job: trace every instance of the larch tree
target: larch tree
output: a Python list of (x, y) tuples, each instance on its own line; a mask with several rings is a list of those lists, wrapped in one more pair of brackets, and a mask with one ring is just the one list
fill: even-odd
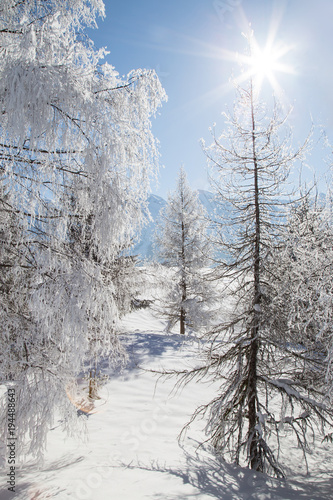
[(202, 327), (207, 328), (210, 324), (211, 308), (214, 297), (213, 287), (208, 281), (205, 275), (205, 268), (209, 263), (211, 255), (211, 248), (208, 237), (208, 224), (205, 210), (198, 197), (198, 193), (191, 190), (187, 182), (185, 170), (180, 168), (176, 190), (168, 196), (167, 204), (160, 214), (161, 218), (155, 237), (156, 252), (163, 265), (170, 269), (170, 282), (166, 285), (167, 291), (159, 301), (158, 311), (168, 320), (168, 331), (179, 321), (180, 334), (185, 334), (187, 326), (196, 330)]
[[(118, 302), (113, 268), (119, 268), (119, 252), (130, 243), (141, 227), (151, 176), (156, 175), (158, 164), (158, 152), (150, 121), (166, 96), (154, 71), (134, 70), (122, 79), (113, 67), (102, 61), (106, 51), (94, 49), (83, 28), (96, 26), (96, 15), (104, 16), (104, 3), (100, 0), (27, 0), (23, 2), (4, 0), (0, 7), (0, 103), (2, 120), (0, 127), (0, 172), (3, 191), (6, 195), (1, 201), (1, 232), (6, 235), (6, 244), (1, 250), (1, 293), (1, 327), (0, 348), (2, 360), (0, 382), (15, 386), (17, 400), (16, 417), (18, 450), (23, 454), (31, 452), (40, 455), (57, 408), (66, 424), (77, 416), (66, 394), (88, 359), (103, 354), (116, 362), (125, 358), (125, 353), (117, 337)], [(6, 399), (2, 403), (1, 422), (6, 418)], [(2, 437), (6, 437), (6, 425), (1, 425)]]
[(206, 415), (208, 420), (206, 430), (216, 451), (237, 464), (248, 464), (253, 471), (267, 472), (279, 477), (284, 475), (281, 459), (281, 431), (288, 432), (289, 439), (295, 438), (296, 445), (300, 447), (306, 461), (306, 454), (309, 450), (308, 431), (312, 437), (316, 422), (320, 432), (331, 427), (333, 412), (318, 387), (308, 384), (310, 374), (314, 374), (323, 367), (307, 349), (299, 349), (296, 338), (294, 345), (277, 318), (284, 311), (271, 305), (277, 303), (272, 283), (271, 255), (281, 244), (284, 223), (288, 210), (286, 199), (286, 183), (291, 165), (303, 155), (306, 144), (296, 151), (292, 150), (291, 137), (277, 103), (271, 114), (260, 100), (251, 79), (247, 88), (237, 88), (238, 95), (233, 112), (225, 115), (226, 121), (225, 130), (205, 151), (211, 166), (211, 179), (217, 202), (222, 204), (223, 209), (216, 221), (217, 230), (221, 230), (220, 247), (225, 257), (213, 272), (224, 288), (223, 297), (229, 295), (228, 310), (222, 311), (220, 324), (207, 335), (207, 358), (203, 366), (179, 374), (181, 383), (210, 378), (220, 383), (219, 394), (210, 402), (199, 407), (193, 415), (191, 422), (198, 416)]

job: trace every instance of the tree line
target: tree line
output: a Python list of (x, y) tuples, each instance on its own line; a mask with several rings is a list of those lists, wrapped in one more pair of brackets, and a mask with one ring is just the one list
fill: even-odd
[[(319, 200), (312, 191), (289, 192), (288, 177), (292, 165), (303, 158), (307, 148), (308, 138), (298, 150), (294, 150), (286, 119), (277, 102), (271, 112), (262, 101), (251, 80), (245, 88), (238, 87), (233, 113), (225, 114), (226, 124), (223, 133), (217, 138), (213, 130), (213, 144), (204, 147), (211, 168), (210, 179), (216, 203), (222, 208), (209, 218), (195, 195), (186, 184), (185, 172), (181, 169), (176, 190), (168, 199), (156, 237), (160, 260), (173, 270), (170, 289), (161, 301), (159, 309), (172, 325), (179, 321), (181, 335), (189, 328), (204, 333), (207, 347), (205, 363), (195, 369), (172, 373), (180, 379), (179, 384), (186, 384), (193, 380), (214, 380), (220, 384), (219, 394), (211, 401), (200, 406), (189, 421), (201, 416), (206, 416), (209, 440), (217, 452), (239, 464), (248, 465), (254, 470), (284, 477), (285, 473), (280, 460), (281, 434), (288, 430), (302, 451), (306, 465), (312, 438), (317, 434), (328, 441), (332, 441), (333, 412), (331, 403), (332, 389), (332, 214), (329, 194), (325, 202)], [(216, 308), (210, 303), (220, 297), (220, 312), (216, 320)], [(228, 297), (228, 309), (221, 305), (221, 297)], [(202, 272), (210, 257), (211, 271)]]

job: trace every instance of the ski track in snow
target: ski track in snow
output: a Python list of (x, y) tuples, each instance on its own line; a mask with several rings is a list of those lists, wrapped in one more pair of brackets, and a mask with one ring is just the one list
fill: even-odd
[[(216, 395), (217, 386), (193, 382), (180, 391), (173, 391), (175, 379), (162, 379), (147, 370), (155, 370), (190, 367), (199, 362), (200, 354), (199, 344), (191, 337), (182, 338), (177, 333), (166, 335), (163, 331), (164, 325), (146, 309), (131, 313), (123, 321), (124, 340), (129, 351), (129, 363), (123, 371), (111, 373), (109, 382), (99, 391), (101, 398), (96, 404), (96, 413), (84, 419), (87, 428), (81, 440), (66, 437), (59, 422), (49, 434), (48, 447), (44, 464), (40, 469), (33, 463), (27, 463), (17, 470), (16, 494), (9, 492), (6, 487), (1, 490), (0, 499), (41, 500), (54, 498), (58, 500), (209, 500), (213, 499), (238, 500), (323, 500), (332, 498), (333, 480), (331, 473), (333, 469), (332, 444), (319, 444), (309, 458), (310, 475), (306, 476), (302, 470), (300, 451), (291, 444), (286, 453), (287, 466), (294, 471), (287, 481), (278, 481), (242, 468), (227, 464), (210, 453), (208, 447), (196, 448), (205, 437), (202, 431), (205, 422), (200, 421), (192, 425), (184, 440), (179, 443), (176, 438), (196, 407)], [(1, 479), (5, 485), (4, 477), (7, 471), (2, 471)]]

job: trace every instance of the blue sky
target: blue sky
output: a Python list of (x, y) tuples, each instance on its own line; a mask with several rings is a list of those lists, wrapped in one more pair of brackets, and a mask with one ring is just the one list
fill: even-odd
[[(333, 93), (332, 89), (333, 3), (329, 0), (212, 0), (170, 0), (162, 2), (155, 0), (127, 0), (123, 2), (105, 0), (106, 18), (98, 21), (98, 29), (88, 31), (96, 47), (107, 47), (110, 52), (106, 59), (122, 75), (135, 68), (148, 68), (155, 69), (168, 95), (168, 102), (164, 104), (153, 124), (153, 132), (160, 141), (161, 163), (165, 167), (160, 169), (159, 186), (152, 184), (152, 191), (165, 198), (168, 191), (173, 190), (180, 165), (184, 165), (190, 185), (195, 189), (209, 189), (206, 171), (206, 159), (199, 142), (202, 137), (210, 144), (209, 128), (216, 122), (216, 130), (221, 131), (223, 127), (222, 111), (231, 106), (235, 96), (230, 81), (232, 74), (236, 76), (241, 72), (238, 63), (225, 57), (228, 52), (243, 53), (247, 45), (241, 34), (250, 22), (260, 45), (264, 46), (268, 36), (274, 27), (276, 34), (276, 42), (286, 44), (290, 49), (282, 60), (294, 69), (294, 74), (277, 74), (277, 79), (284, 92), (284, 100), (294, 108), (289, 120), (294, 129), (294, 142), (296, 146), (305, 138), (313, 122), (317, 129), (314, 135), (314, 149), (303, 170), (305, 179), (312, 179), (314, 171), (318, 177), (323, 177), (328, 167), (331, 152), (320, 139), (320, 126), (333, 143)], [(272, 93), (267, 83), (265, 93)], [(324, 184), (321, 180), (320, 190), (324, 190)]]

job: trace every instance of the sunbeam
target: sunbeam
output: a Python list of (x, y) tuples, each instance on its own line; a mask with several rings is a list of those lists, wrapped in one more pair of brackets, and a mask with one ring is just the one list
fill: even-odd
[(292, 47), (286, 44), (280, 43), (275, 43), (274, 36), (269, 32), (268, 40), (264, 48), (260, 47), (255, 38), (253, 31), (248, 34), (244, 35), (248, 42), (249, 51), (248, 55), (239, 56), (239, 63), (245, 67), (246, 71), (237, 79), (237, 83), (239, 84), (248, 79), (252, 80), (253, 85), (255, 92), (259, 94), (263, 84), (264, 80), (268, 80), (272, 88), (274, 93), (277, 97), (281, 97), (282, 91), (277, 79), (277, 73), (296, 74), (295, 69), (289, 64), (283, 62), (282, 58), (289, 53)]

